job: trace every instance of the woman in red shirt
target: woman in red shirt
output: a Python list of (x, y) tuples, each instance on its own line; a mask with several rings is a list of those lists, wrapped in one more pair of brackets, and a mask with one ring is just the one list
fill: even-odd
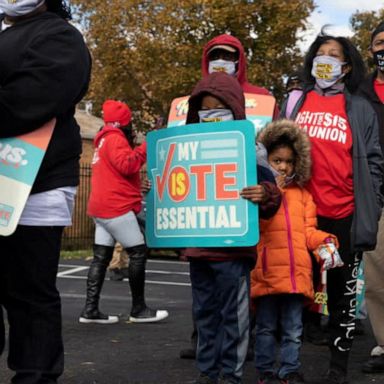
[(146, 161), (146, 142), (133, 148), (133, 136), (131, 124), (131, 109), (124, 103), (113, 100), (107, 100), (103, 105), (103, 117), (105, 124), (95, 137), (95, 150), (92, 165), (91, 191), (88, 203), (88, 215), (93, 218), (96, 226), (95, 233), (94, 256), (89, 271), (87, 281), (87, 294), (86, 303), (78, 321), (82, 323), (92, 323), (109, 324), (118, 322), (118, 317), (105, 314), (100, 311), (98, 306), (100, 294), (108, 265), (111, 261), (116, 241), (123, 245), (129, 256), (128, 276), (132, 297), (132, 307), (129, 320), (133, 322), (154, 322), (164, 319), (168, 316), (168, 312), (163, 310), (154, 310), (146, 306), (144, 297), (145, 269), (147, 250), (142, 232), (138, 222), (137, 215), (141, 212), (142, 198), (140, 183), (140, 169)]
[(310, 191), (317, 206), (318, 222), (319, 229), (332, 233), (338, 237), (340, 244), (339, 251), (345, 266), (328, 271), (327, 287), (328, 299), (331, 360), (325, 383), (347, 384), (347, 364), (355, 327), (356, 287), (357, 268), (363, 251), (374, 248), (382, 203), (380, 188), (382, 178), (383, 162), (379, 141), (377, 116), (367, 101), (354, 94), (365, 73), (364, 65), (360, 55), (354, 46), (347, 38), (320, 34), (311, 45), (305, 58), (303, 76), (306, 84), (302, 95), (293, 107), (289, 98), (282, 109), (282, 114), (286, 117), (286, 110), (292, 110), (291, 116), (310, 137), (312, 152), (312, 178), (307, 186)]

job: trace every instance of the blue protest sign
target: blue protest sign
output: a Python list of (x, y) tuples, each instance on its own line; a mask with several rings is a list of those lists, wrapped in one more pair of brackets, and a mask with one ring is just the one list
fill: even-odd
[(257, 244), (259, 235), (258, 224), (258, 206), (240, 197), (239, 193), (243, 187), (257, 184), (256, 167), (256, 158), (253, 123), (246, 121), (230, 121), (228, 122), (195, 124), (151, 132), (147, 136), (147, 164), (148, 176), (152, 183), (152, 188), (147, 197), (146, 241), (149, 246), (154, 248), (191, 247), (251, 246)]

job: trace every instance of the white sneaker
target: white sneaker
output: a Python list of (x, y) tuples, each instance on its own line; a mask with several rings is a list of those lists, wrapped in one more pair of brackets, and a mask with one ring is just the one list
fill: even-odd
[(168, 317), (169, 313), (165, 310), (153, 310), (147, 307), (145, 309), (136, 314), (131, 314), (129, 318), (129, 321), (137, 323), (144, 323), (157, 322), (162, 320)]
[(81, 323), (88, 324), (92, 323), (101, 324), (113, 324), (119, 322), (119, 318), (120, 317), (116, 316), (107, 315), (99, 311), (95, 311), (90, 313), (83, 311), (80, 316), (79, 318), (79, 322)]
[(374, 357), (380, 356), (384, 354), (384, 347), (380, 346), (377, 346), (373, 348), (371, 352), (371, 356)]

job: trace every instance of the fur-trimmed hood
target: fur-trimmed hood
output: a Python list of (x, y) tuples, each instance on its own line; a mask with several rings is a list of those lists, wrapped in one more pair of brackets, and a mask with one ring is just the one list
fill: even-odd
[(295, 170), (295, 175), (294, 180), (299, 186), (303, 187), (308, 181), (311, 175), (311, 163), (310, 142), (306, 133), (295, 123), (291, 120), (285, 119), (281, 119), (273, 122), (267, 125), (259, 134), (257, 140), (265, 146), (268, 152), (274, 143), (283, 141), (291, 144), (296, 153)]

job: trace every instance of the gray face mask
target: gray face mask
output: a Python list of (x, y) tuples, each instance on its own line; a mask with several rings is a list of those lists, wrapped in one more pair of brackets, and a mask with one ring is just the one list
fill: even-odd
[(202, 110), (198, 111), (198, 112), (200, 123), (205, 122), (216, 122), (229, 121), (234, 120), (233, 112), (229, 109), (211, 109), (209, 110)]
[(46, 0), (0, 0), (0, 12), (12, 17), (22, 16), (32, 12), (43, 4)]
[(342, 71), (342, 66), (346, 64), (345, 62), (341, 62), (337, 59), (333, 57), (325, 55), (321, 55), (314, 58), (313, 63), (311, 74), (316, 80), (317, 85), (322, 89), (328, 88), (335, 84), (339, 80), (346, 75)]
[(220, 59), (216, 60), (214, 60), (209, 62), (208, 72), (210, 74), (214, 72), (224, 72), (232, 76), (236, 74), (236, 62)]

